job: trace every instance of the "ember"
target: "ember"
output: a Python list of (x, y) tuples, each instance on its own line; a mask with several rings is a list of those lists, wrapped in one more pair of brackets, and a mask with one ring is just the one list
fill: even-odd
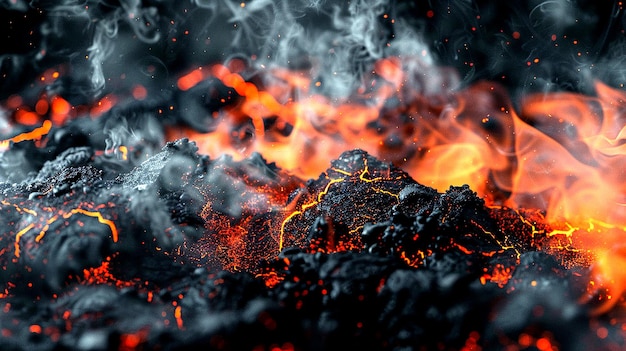
[(476, 2), (451, 5), (420, 4), (410, 1), (361, 0), (335, 4), (317, 1), (82, 1), (46, 2), (17, 0), (1, 2), (0, 24), (6, 43), (0, 58), (0, 240), (0, 343), (10, 350), (262, 349), (266, 350), (365, 349), (520, 350), (623, 349), (626, 344), (625, 274), (626, 184), (623, 179), (626, 95), (619, 51), (623, 49), (623, 3), (535, 2), (525, 5)]

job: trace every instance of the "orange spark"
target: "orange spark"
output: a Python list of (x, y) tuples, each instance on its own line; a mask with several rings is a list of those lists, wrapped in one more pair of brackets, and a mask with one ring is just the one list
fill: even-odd
[(177, 82), (177, 85), (180, 90), (186, 91), (192, 88), (204, 79), (204, 75), (202, 69), (198, 68), (187, 74), (179, 78)]
[(20, 257), (20, 247), (19, 242), (22, 236), (27, 232), (34, 227), (34, 224), (32, 223), (30, 224), (21, 230), (16, 234), (15, 241), (15, 255), (16, 257)]
[(174, 314), (177, 324), (178, 328), (181, 329), (183, 328), (182, 310), (181, 306), (177, 306), (175, 309)]
[(39, 115), (36, 113), (28, 110), (24, 108), (21, 108), (15, 112), (15, 118), (16, 122), (21, 124), (24, 125), (33, 125), (37, 124), (40, 120)]

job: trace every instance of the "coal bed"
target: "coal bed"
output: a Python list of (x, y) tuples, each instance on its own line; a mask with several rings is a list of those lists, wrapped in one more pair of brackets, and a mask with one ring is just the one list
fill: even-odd
[(622, 1), (424, 2), (393, 0), (316, 1), (96, 0), (32, 1), (0, 0), (0, 331), (1, 350), (335, 350), (358, 349), (405, 350), (620, 350), (626, 348), (626, 254), (623, 243), (626, 236), (626, 118), (623, 62), (625, 17)]

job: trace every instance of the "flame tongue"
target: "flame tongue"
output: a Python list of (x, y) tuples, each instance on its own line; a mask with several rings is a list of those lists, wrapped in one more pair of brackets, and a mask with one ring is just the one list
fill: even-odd
[[(620, 106), (624, 104), (624, 94), (599, 83), (596, 86), (598, 97), (585, 97), (578, 95), (563, 93), (546, 96), (533, 96), (524, 104), (521, 113), (531, 121), (538, 131), (534, 132), (528, 127), (524, 127), (524, 133), (518, 142), (518, 148), (522, 157), (527, 163), (522, 166), (518, 178), (518, 188), (524, 189), (529, 187), (538, 192), (549, 189), (553, 191), (549, 214), (555, 217), (559, 215), (570, 220), (578, 221), (591, 218), (623, 227), (626, 222), (626, 207), (624, 207), (624, 184), (621, 172), (626, 161), (623, 144), (623, 135), (624, 116)], [(541, 174), (540, 169), (544, 169), (545, 178), (536, 181), (529, 179), (535, 174)], [(538, 137), (540, 131), (546, 133), (547, 137)], [(542, 188), (533, 188), (532, 183)], [(532, 153), (537, 156), (529, 157)]]
[[(418, 182), (442, 191), (450, 186), (467, 184), (491, 204), (543, 210), (552, 228), (549, 235), (564, 239), (557, 247), (573, 247), (604, 257), (626, 232), (626, 193), (622, 171), (626, 163), (624, 144), (625, 135), (623, 109), (626, 95), (600, 83), (596, 84), (596, 97), (569, 93), (538, 94), (524, 97), (518, 110), (514, 109), (505, 91), (499, 86), (483, 82), (455, 91), (455, 74), (437, 68), (433, 74), (442, 77), (435, 86), (420, 77), (421, 72), (430, 70), (418, 56), (382, 58), (373, 64), (371, 73), (364, 76), (362, 88), (347, 98), (332, 99), (316, 93), (315, 85), (324, 84), (308, 78), (306, 71), (267, 70), (259, 77), (264, 84), (255, 85), (245, 79), (245, 71), (233, 71), (220, 65), (191, 73), (179, 81), (186, 89), (197, 82), (212, 75), (237, 93), (240, 99), (217, 115), (215, 133), (193, 135), (203, 152), (217, 154), (225, 150), (241, 157), (257, 151), (286, 170), (303, 178), (315, 177), (340, 150), (360, 148), (383, 160), (398, 165)], [(599, 271), (607, 285), (622, 286), (600, 258)], [(318, 220), (329, 223), (323, 214)], [(247, 126), (242, 140), (242, 125)], [(284, 229), (292, 224), (286, 221)]]
[[(454, 93), (448, 88), (432, 89), (414, 78), (422, 67), (418, 58), (385, 58), (374, 64), (372, 74), (365, 79), (371, 86), (347, 99), (333, 101), (314, 92), (315, 83), (301, 73), (277, 70), (267, 74), (265, 88), (260, 88), (221, 65), (194, 71), (178, 81), (188, 90), (198, 79), (214, 76), (240, 96), (241, 100), (219, 114), (214, 133), (193, 135), (202, 151), (211, 154), (232, 153), (238, 158), (257, 151), (286, 170), (304, 178), (314, 178), (341, 150), (361, 148), (383, 160), (400, 166), (419, 182), (443, 190), (450, 185), (468, 184), (483, 197), (506, 200), (508, 206), (547, 209), (549, 219), (565, 218), (572, 221), (579, 217), (592, 218), (612, 224), (624, 223), (624, 187), (619, 170), (623, 164), (623, 118), (619, 107), (625, 97), (602, 84), (597, 85), (598, 98), (565, 93), (526, 97), (518, 116), (504, 91), (496, 85), (483, 82)], [(170, 138), (180, 134), (170, 129)], [(451, 75), (442, 70), (441, 76)], [(249, 135), (242, 140), (242, 133)]]
[[(179, 85), (190, 90), (195, 77), (216, 77), (227, 87), (232, 88), (240, 97), (233, 106), (220, 112), (217, 123), (217, 133), (193, 136), (202, 151), (211, 154), (231, 153), (241, 157), (257, 151), (283, 168), (303, 178), (314, 178), (325, 169), (326, 165), (344, 150), (362, 148), (384, 160), (404, 164), (429, 141), (421, 139), (439, 126), (433, 124), (441, 107), (437, 98), (428, 103), (429, 98), (446, 91), (426, 84), (428, 77), (423, 77), (415, 71), (425, 67), (420, 58), (412, 57), (403, 61), (397, 58), (384, 59), (376, 63), (376, 70), (365, 80), (367, 84), (353, 96), (346, 98), (331, 98), (314, 92), (322, 82), (312, 80), (306, 72), (290, 71), (279, 69), (264, 71), (258, 79), (262, 80), (264, 88), (258, 87), (243, 78), (243, 73), (232, 72), (227, 66), (219, 65), (193, 71), (179, 79)], [(455, 84), (452, 78), (447, 82), (444, 77), (455, 77), (452, 73), (428, 67), (434, 70), (432, 77), (440, 76), (438, 81), (447, 86)], [(422, 112), (427, 120), (422, 127), (415, 128), (415, 122), (422, 119)], [(169, 129), (170, 138), (180, 137), (182, 133)], [(241, 143), (241, 133), (250, 133), (252, 137)], [(411, 85), (422, 89), (416, 93), (403, 87)], [(444, 136), (438, 135), (432, 143), (434, 147)], [(426, 105), (413, 104), (417, 99)], [(405, 69), (412, 69), (408, 74), (403, 73)], [(381, 110), (388, 112), (381, 117)], [(241, 130), (242, 125), (247, 127), (246, 131)], [(393, 106), (395, 100), (399, 105)]]

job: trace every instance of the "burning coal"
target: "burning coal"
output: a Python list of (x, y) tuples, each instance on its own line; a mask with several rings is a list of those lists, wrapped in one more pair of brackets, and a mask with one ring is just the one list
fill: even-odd
[(4, 225), (0, 230), (0, 339), (5, 349), (271, 349), (292, 350), (353, 348), (474, 350), (489, 349), (524, 350), (620, 349), (625, 342), (623, 239), (626, 234), (623, 70), (619, 53), (623, 45), (622, 2), (530, 2), (524, 5), (475, 2), (451, 5), (365, 0), (334, 4), (323, 1), (118, 1), (49, 2), (16, 0), (0, 3), (5, 46), (0, 55), (0, 217)]

